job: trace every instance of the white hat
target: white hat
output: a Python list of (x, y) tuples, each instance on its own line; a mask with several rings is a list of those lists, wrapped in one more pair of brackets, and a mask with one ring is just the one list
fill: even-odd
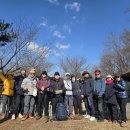
[(110, 78), (113, 79), (113, 78), (111, 75), (107, 75), (106, 78)]
[(66, 73), (65, 76), (69, 75), (70, 76), (72, 75), (70, 73)]

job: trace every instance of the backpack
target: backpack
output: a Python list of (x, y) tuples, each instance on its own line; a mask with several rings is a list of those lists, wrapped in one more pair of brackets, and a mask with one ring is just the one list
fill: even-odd
[(58, 103), (56, 107), (56, 120), (61, 121), (67, 120), (67, 111), (65, 106), (64, 103)]

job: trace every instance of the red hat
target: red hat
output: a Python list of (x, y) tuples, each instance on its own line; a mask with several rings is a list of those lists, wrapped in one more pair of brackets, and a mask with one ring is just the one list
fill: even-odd
[(95, 74), (98, 74), (96, 73), (101, 74), (101, 71), (99, 70), (95, 70)]

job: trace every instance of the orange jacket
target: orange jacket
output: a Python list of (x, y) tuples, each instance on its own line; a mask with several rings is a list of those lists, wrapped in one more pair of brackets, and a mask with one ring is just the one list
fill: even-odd
[(5, 77), (1, 72), (0, 74), (0, 78), (3, 82), (4, 86), (3, 87), (3, 92), (2, 93), (3, 95), (12, 96), (14, 95), (14, 84), (15, 80), (10, 80)]

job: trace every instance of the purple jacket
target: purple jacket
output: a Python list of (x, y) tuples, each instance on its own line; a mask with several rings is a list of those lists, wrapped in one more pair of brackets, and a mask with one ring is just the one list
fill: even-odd
[(42, 79), (38, 80), (37, 82), (37, 86), (38, 92), (39, 90), (42, 94), (43, 91), (41, 89), (43, 86), (45, 90), (44, 91), (48, 90), (46, 89), (50, 87), (50, 80), (48, 78), (44, 80)]

